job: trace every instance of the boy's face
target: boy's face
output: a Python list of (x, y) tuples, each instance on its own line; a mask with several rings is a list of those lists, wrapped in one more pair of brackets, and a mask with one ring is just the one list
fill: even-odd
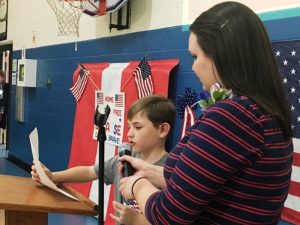
[(135, 153), (144, 153), (150, 151), (151, 151), (158, 146), (160, 146), (162, 140), (160, 136), (160, 128), (155, 128), (153, 124), (148, 118), (145, 113), (139, 112), (131, 119), (133, 120), (128, 120), (128, 134), (127, 134), (129, 141), (132, 146), (134, 154)]

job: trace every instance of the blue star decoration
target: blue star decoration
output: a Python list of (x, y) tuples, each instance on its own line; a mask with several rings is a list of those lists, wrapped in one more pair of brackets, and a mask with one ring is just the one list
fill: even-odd
[(183, 96), (182, 95), (178, 95), (177, 98), (177, 110), (180, 117), (181, 118), (185, 117), (184, 116), (184, 112), (186, 107), (188, 106), (197, 107), (198, 104), (193, 104), (195, 103), (199, 100), (197, 95), (195, 91), (190, 88), (186, 87), (185, 90), (185, 92)]

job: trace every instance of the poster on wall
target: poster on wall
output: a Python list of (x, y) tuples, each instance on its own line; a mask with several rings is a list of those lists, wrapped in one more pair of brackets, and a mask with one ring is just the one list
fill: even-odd
[(8, 16), (7, 18), (8, 4), (8, 0), (3, 0), (1, 1), (0, 2), (0, 41), (3, 40), (5, 40), (7, 37), (7, 20)]
[[(125, 93), (121, 92), (112, 94), (107, 94), (103, 92), (99, 91), (95, 91), (95, 109), (98, 105), (99, 109), (97, 110), (104, 115), (105, 107), (109, 106), (110, 110), (111, 110), (107, 121), (105, 127), (107, 139), (106, 141), (111, 144), (116, 146), (120, 145), (123, 138), (124, 120), (124, 116), (125, 110), (124, 112), (125, 104)], [(98, 131), (98, 127), (94, 125), (93, 139), (97, 140)]]

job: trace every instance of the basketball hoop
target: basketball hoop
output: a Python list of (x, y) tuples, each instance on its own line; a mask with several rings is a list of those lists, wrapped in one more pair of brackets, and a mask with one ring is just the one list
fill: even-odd
[(88, 0), (47, 0), (48, 3), (54, 12), (57, 18), (58, 26), (58, 35), (61, 36), (69, 36), (71, 35), (79, 37), (79, 21), (82, 14), (85, 9), (87, 1)]

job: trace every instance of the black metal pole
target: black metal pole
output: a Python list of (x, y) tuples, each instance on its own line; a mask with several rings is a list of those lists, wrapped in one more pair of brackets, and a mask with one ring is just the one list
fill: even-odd
[(99, 162), (98, 160), (99, 166), (99, 171), (98, 186), (99, 190), (98, 195), (98, 225), (103, 225), (104, 223), (104, 147), (106, 138), (105, 129), (103, 126), (101, 127), (99, 127), (98, 134), (98, 138), (99, 146), (98, 151), (99, 149)]
[(98, 110), (98, 105), (97, 107), (94, 116), (94, 124), (99, 127), (98, 128), (98, 132), (97, 139), (99, 143), (99, 147), (98, 149), (99, 153), (98, 162), (99, 167), (98, 188), (98, 225), (103, 225), (104, 223), (104, 153), (106, 136), (105, 127), (106, 122), (110, 113), (110, 109), (108, 105), (107, 105), (105, 109), (105, 114), (101, 114)]

